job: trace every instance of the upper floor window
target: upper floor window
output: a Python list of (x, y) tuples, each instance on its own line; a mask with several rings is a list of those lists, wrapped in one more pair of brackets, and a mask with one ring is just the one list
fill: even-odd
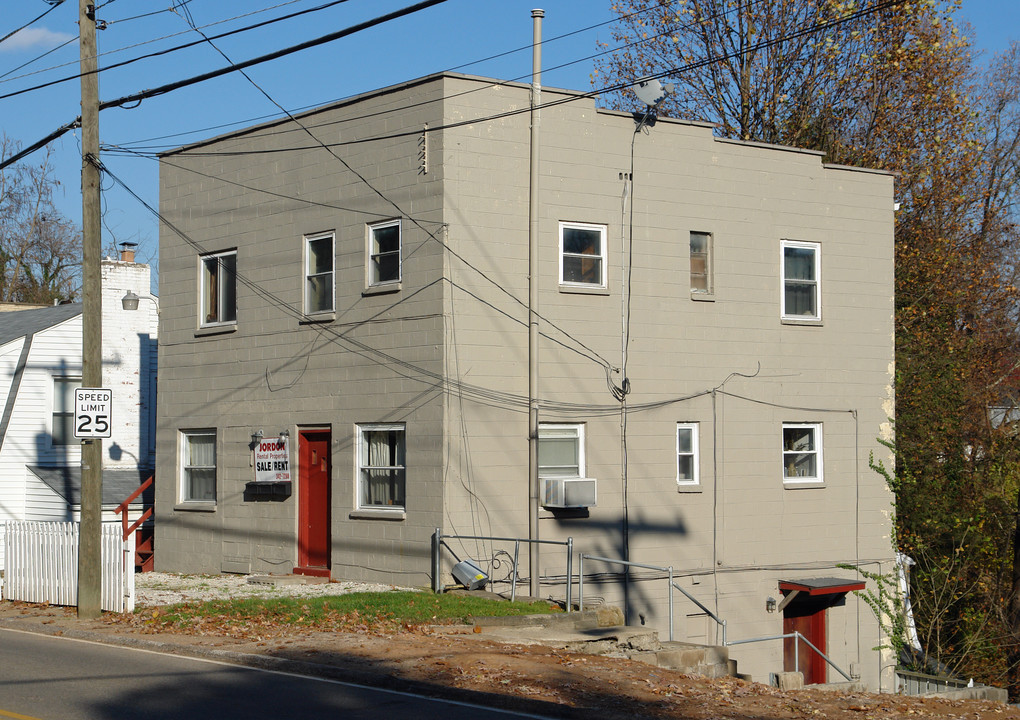
[(676, 441), (677, 463), (677, 485), (696, 485), (700, 484), (699, 463), (699, 446), (698, 423), (678, 423)]
[(704, 232), (690, 232), (690, 270), (691, 292), (698, 294), (708, 295), (713, 293), (712, 272), (712, 235)]
[(216, 434), (215, 430), (181, 431), (180, 486), (180, 501), (185, 502), (216, 502)]
[(81, 386), (81, 378), (54, 378), (51, 432), (53, 446), (63, 446), (72, 445), (77, 442), (74, 436), (74, 390)]
[(606, 243), (607, 229), (605, 225), (560, 222), (559, 226), (560, 244), (560, 284), (568, 286), (606, 288)]
[(373, 286), (401, 282), (401, 221), (398, 219), (368, 226), (368, 285)]
[(405, 505), (406, 458), (405, 443), (405, 426), (401, 424), (367, 424), (358, 426), (358, 444), (357, 453), (358, 473), (358, 508), (402, 509)]
[(783, 456), (783, 478), (785, 483), (823, 483), (822, 430), (822, 425), (817, 423), (797, 424), (784, 423), (782, 428)]
[(782, 243), (782, 289), (781, 310), (783, 319), (806, 320), (821, 320), (820, 297), (820, 259), (821, 249), (819, 243), (798, 242), (785, 239)]
[(584, 430), (584, 424), (539, 424), (538, 454), (539, 476), (547, 478), (556, 477), (585, 477)]
[(236, 250), (200, 257), (201, 272), (199, 309), (201, 325), (212, 325), (236, 322)]
[(334, 235), (331, 233), (324, 235), (305, 237), (305, 315), (325, 312), (331, 312), (335, 309), (334, 258)]

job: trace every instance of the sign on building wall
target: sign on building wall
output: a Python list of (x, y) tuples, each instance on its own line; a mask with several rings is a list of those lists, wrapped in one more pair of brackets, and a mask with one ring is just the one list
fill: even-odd
[(76, 388), (74, 392), (74, 413), (73, 436), (78, 439), (110, 438), (112, 434), (112, 390), (103, 388)]
[(287, 437), (261, 439), (255, 449), (255, 482), (291, 482), (290, 466), (289, 445)]

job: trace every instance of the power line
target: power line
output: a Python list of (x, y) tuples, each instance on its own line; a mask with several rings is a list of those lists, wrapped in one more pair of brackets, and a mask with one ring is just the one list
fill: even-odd
[(30, 26), (43, 18), (59, 6), (64, 0), (46, 0), (50, 5), (50, 7), (42, 13), (27, 23), (8, 33), (1, 38), (0, 39), (0, 44), (12, 37), (14, 35)]
[[(251, 30), (267, 26), (282, 21), (351, 1), (349, 0), (334, 0), (328, 3), (240, 28), (233, 29), (216, 35), (211, 39), (220, 39)], [(102, 68), (103, 72), (123, 67), (145, 59), (149, 59), (196, 46), (201, 44), (207, 40), (198, 40), (128, 59)], [(81, 78), (80, 73), (0, 95), (0, 100)]]

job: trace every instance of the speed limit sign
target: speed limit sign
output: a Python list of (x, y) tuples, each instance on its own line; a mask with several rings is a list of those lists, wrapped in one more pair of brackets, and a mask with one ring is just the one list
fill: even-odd
[(112, 393), (111, 389), (93, 388), (76, 388), (74, 396), (74, 423), (73, 434), (76, 439), (110, 438), (112, 427)]

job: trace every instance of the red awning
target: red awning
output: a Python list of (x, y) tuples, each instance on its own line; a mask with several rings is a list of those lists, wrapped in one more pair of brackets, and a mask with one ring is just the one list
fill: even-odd
[(843, 594), (853, 591), (863, 590), (866, 582), (857, 580), (829, 577), (831, 578), (817, 578), (794, 580), (780, 580), (779, 589), (783, 592), (796, 591), (813, 596), (822, 595)]

